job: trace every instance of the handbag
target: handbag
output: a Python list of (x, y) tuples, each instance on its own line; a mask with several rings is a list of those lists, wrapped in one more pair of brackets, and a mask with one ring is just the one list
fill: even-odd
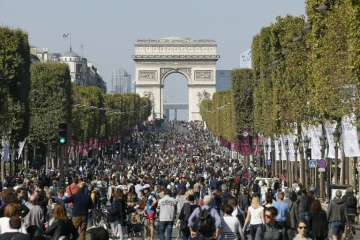
[(180, 225), (180, 230), (185, 230), (187, 227), (187, 222), (183, 220), (181, 220)]

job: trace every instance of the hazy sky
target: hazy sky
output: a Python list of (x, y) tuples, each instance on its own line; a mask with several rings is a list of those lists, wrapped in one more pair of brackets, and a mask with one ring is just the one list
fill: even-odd
[[(0, 24), (22, 28), (29, 33), (30, 43), (40, 49), (47, 48), (52, 52), (66, 52), (69, 48), (69, 39), (63, 39), (62, 34), (72, 31), (72, 46), (74, 51), (81, 55), (81, 44), (83, 44), (84, 56), (96, 66), (108, 84), (108, 91), (110, 86), (110, 77), (113, 70), (120, 67), (125, 68), (134, 78), (135, 65), (131, 58), (134, 53), (134, 44), (137, 39), (155, 39), (172, 36), (178, 36), (196, 39), (215, 39), (218, 44), (218, 53), (221, 57), (217, 64), (217, 69), (232, 69), (239, 66), (239, 55), (250, 47), (253, 36), (258, 33), (263, 26), (267, 26), (279, 16), (289, 14), (297, 16), (305, 13), (305, 0), (184, 0), (105, 0), (101, 1), (89, 0), (63, 0), (59, 1), (39, 0), (0, 0)], [(188, 102), (187, 96), (186, 79), (179, 74), (169, 76), (165, 82), (165, 95), (174, 96), (166, 100), (169, 102)], [(183, 118), (187, 116), (181, 114)]]

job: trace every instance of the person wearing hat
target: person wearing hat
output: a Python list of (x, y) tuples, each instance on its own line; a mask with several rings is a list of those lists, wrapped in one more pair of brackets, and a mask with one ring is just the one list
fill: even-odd
[(154, 238), (154, 222), (156, 218), (155, 215), (156, 214), (157, 200), (155, 196), (151, 193), (151, 189), (149, 184), (145, 184), (143, 187), (145, 193), (146, 199), (146, 216), (149, 221), (150, 229), (150, 239), (153, 240)]

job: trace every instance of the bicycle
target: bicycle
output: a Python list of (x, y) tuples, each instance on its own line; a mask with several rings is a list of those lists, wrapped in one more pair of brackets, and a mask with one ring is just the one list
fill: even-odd
[(348, 227), (346, 223), (345, 226), (345, 231), (344, 236), (345, 234), (345, 240), (350, 240), (354, 239), (354, 235), (356, 234), (355, 225), (355, 220), (356, 214), (350, 214), (348, 215), (349, 221), (349, 225)]

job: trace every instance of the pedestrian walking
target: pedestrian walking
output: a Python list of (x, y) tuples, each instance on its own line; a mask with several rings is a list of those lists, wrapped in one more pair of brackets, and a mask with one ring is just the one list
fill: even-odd
[(328, 207), (327, 216), (328, 222), (332, 223), (331, 224), (333, 239), (336, 240), (340, 240), (345, 228), (345, 224), (346, 222), (348, 227), (349, 225), (349, 221), (348, 216), (347, 209), (345, 205), (345, 200), (340, 198), (343, 196), (341, 190), (337, 190), (335, 195), (335, 199), (331, 200)]
[(327, 217), (326, 212), (322, 209), (320, 201), (317, 199), (315, 199), (312, 204), (311, 207), (310, 217), (309, 224), (309, 231), (312, 237), (313, 238), (317, 240), (324, 240), (327, 238), (328, 234), (328, 221)]
[(88, 220), (88, 214), (90, 210), (91, 212), (92, 206), (92, 201), (89, 195), (85, 194), (85, 185), (83, 184), (79, 184), (77, 193), (71, 196), (64, 200), (65, 203), (72, 203), (73, 205), (72, 220), (73, 224), (76, 229), (80, 228), (80, 240), (85, 240), (86, 231)]
[(171, 240), (172, 231), (174, 219), (176, 215), (176, 201), (173, 197), (169, 196), (172, 194), (170, 189), (165, 189), (164, 192), (164, 197), (158, 201), (157, 211), (159, 212), (159, 221), (160, 227), (159, 232), (160, 238), (161, 240), (165, 240), (165, 230), (167, 235), (167, 240)]

